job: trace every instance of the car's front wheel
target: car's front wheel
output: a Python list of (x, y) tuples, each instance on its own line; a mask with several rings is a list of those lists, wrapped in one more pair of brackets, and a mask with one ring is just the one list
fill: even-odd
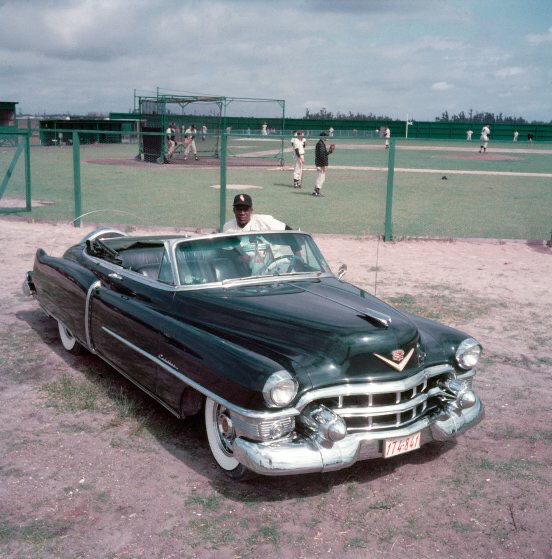
[(254, 473), (234, 458), (232, 449), (235, 436), (235, 432), (229, 412), (225, 407), (207, 397), (205, 405), (205, 425), (210, 449), (215, 460), (224, 473), (233, 479), (238, 480), (243, 480), (254, 477)]
[(77, 340), (73, 335), (71, 331), (62, 323), (58, 321), (58, 326), (60, 338), (64, 349), (71, 353), (75, 355), (80, 354), (82, 351), (83, 347)]

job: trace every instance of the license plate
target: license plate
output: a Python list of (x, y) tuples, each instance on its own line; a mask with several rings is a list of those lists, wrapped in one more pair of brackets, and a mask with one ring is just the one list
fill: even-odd
[(384, 458), (387, 458), (395, 456), (420, 448), (420, 439), (421, 431), (408, 436), (390, 439), (386, 439), (384, 442)]

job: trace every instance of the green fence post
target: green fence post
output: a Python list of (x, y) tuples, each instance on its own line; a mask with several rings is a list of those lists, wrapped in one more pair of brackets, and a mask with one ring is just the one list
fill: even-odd
[(31, 196), (31, 177), (30, 154), (30, 139), (31, 137), (30, 122), (28, 119), (28, 128), (27, 133), (25, 136), (25, 181), (26, 211), (32, 211)]
[(226, 185), (227, 177), (227, 134), (224, 128), (221, 130), (220, 153), (220, 185), (219, 208), (219, 229), (222, 231), (226, 218), (226, 193), (227, 183)]
[(72, 135), (73, 143), (73, 161), (74, 183), (74, 192), (75, 214), (74, 227), (81, 227), (81, 221), (80, 216), (82, 215), (81, 194), (80, 162), (80, 141), (78, 132), (74, 131)]
[(395, 151), (395, 139), (390, 139), (388, 159), (387, 191), (386, 198), (385, 228), (384, 241), (388, 241), (392, 240), (392, 212), (393, 190), (394, 167)]

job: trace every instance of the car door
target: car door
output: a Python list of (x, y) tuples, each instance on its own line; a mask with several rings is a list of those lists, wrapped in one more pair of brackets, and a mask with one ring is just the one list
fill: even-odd
[(131, 272), (108, 265), (99, 273), (101, 285), (95, 291), (90, 310), (92, 338), (95, 350), (114, 366), (150, 393), (155, 394), (159, 373), (158, 360), (160, 341), (160, 327), (163, 307), (171, 301), (174, 294), (170, 286), (162, 284), (151, 278), (147, 278), (135, 272)]

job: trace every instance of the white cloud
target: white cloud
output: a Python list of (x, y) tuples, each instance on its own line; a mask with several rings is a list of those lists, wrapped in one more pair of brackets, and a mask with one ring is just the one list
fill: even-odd
[(455, 87), (453, 85), (443, 81), (440, 82), (436, 82), (432, 84), (431, 89), (434, 91), (446, 91), (451, 89)]
[(548, 42), (552, 42), (552, 25), (545, 33), (541, 34), (526, 34), (525, 38), (527, 42), (534, 45), (539, 45)]
[(494, 72), (494, 76), (501, 78), (505, 78), (523, 74), (526, 70), (520, 67), (505, 67), (507, 68), (502, 68)]

